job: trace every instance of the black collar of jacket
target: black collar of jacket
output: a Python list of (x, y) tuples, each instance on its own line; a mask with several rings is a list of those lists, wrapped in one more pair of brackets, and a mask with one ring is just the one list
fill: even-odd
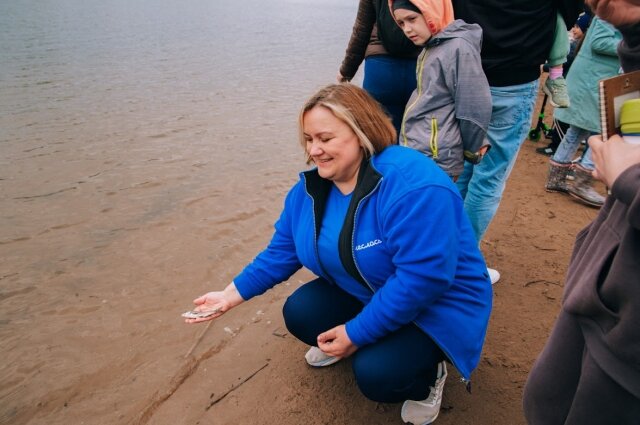
[[(355, 222), (355, 213), (360, 202), (375, 189), (382, 176), (371, 164), (371, 159), (363, 159), (359, 172), (357, 180), (339, 237), (338, 247), (341, 261), (346, 271), (359, 282), (368, 287), (364, 279), (358, 271), (353, 257), (353, 242), (352, 238)], [(332, 182), (319, 176), (317, 169), (304, 172), (306, 191), (313, 198), (314, 218), (316, 241), (320, 232), (327, 198), (333, 184)]]

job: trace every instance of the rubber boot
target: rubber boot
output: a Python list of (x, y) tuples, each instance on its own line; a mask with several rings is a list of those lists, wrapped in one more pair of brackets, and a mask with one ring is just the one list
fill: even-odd
[(578, 164), (574, 164), (574, 171), (575, 179), (568, 187), (568, 193), (575, 198), (579, 200), (586, 205), (599, 208), (603, 205), (605, 198), (596, 191), (593, 187), (593, 179), (591, 171)]
[(571, 169), (571, 163), (564, 164), (549, 160), (549, 169), (548, 178), (546, 183), (545, 188), (548, 192), (557, 192), (568, 193), (568, 187), (566, 179), (567, 175)]

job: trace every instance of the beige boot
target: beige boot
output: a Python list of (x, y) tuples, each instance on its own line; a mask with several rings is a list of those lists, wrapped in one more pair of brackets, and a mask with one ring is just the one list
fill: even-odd
[(579, 200), (586, 205), (599, 208), (603, 205), (605, 198), (596, 191), (593, 187), (593, 179), (591, 170), (586, 169), (579, 164), (575, 164), (574, 167), (575, 180), (568, 186), (568, 193), (575, 198)]

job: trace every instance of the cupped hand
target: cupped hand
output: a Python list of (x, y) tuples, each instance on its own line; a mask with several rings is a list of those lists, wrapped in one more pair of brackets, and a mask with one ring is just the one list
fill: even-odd
[(229, 304), (225, 299), (223, 291), (208, 292), (192, 301), (196, 306), (193, 311), (201, 312), (215, 310), (219, 310), (219, 312), (207, 317), (194, 319), (186, 318), (185, 323), (197, 323), (211, 320), (219, 317), (230, 308)]
[(350, 339), (346, 331), (345, 325), (340, 325), (321, 334), (317, 337), (318, 347), (326, 354), (331, 356), (343, 358), (348, 357), (354, 353), (358, 348)]
[(198, 323), (212, 320), (219, 317), (232, 308), (245, 301), (244, 300), (239, 293), (234, 283), (232, 282), (222, 291), (209, 292), (193, 300), (193, 302), (196, 306), (193, 311), (203, 311), (220, 310), (208, 317), (193, 319), (186, 318), (185, 323)]

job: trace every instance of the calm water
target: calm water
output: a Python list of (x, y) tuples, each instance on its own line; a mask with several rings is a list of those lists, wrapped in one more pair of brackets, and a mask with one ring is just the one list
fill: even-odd
[[(157, 359), (148, 352), (174, 343), (159, 336), (181, 332), (164, 323), (161, 314), (178, 311), (203, 288), (202, 281), (219, 277), (226, 283), (268, 238), (286, 191), (304, 165), (296, 137), (297, 112), (305, 99), (320, 86), (334, 81), (354, 20), (358, 2), (339, 0), (136, 0), (4, 0), (0, 2), (0, 331), (1, 349), (0, 423), (81, 423), (96, 414), (96, 399), (106, 397), (92, 386), (117, 389), (126, 375), (158, 368)], [(107, 390), (112, 402), (93, 423), (115, 423), (118, 414), (130, 418), (130, 393)], [(62, 409), (67, 400), (73, 400), (73, 409)], [(144, 386), (136, 389), (144, 400)]]

